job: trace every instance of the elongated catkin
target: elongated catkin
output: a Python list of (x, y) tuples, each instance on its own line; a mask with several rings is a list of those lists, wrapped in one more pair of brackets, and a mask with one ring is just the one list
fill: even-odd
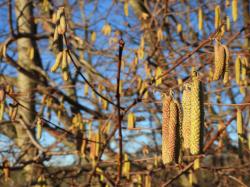
[(215, 24), (214, 22), (215, 26), (215, 30), (216, 29), (219, 27), (221, 18), (219, 17), (221, 17), (220, 14), (220, 6), (218, 5), (216, 5), (215, 10)]
[(135, 127), (135, 114), (133, 113), (129, 113), (128, 116), (128, 124), (127, 128), (130, 129), (134, 129)]
[(67, 55), (68, 57), (67, 50), (65, 50), (61, 53), (63, 53), (62, 56), (62, 61), (61, 66), (62, 68), (63, 80), (66, 81), (69, 79), (68, 66), (68, 60)]
[(228, 83), (229, 79), (229, 58), (230, 56), (229, 51), (226, 45), (222, 45), (222, 46), (224, 49), (225, 54), (224, 71), (223, 69), (224, 73), (223, 71), (224, 75), (223, 78), (223, 82), (224, 84)]
[(61, 63), (63, 54), (64, 53), (60, 51), (57, 55), (56, 58), (55, 64), (51, 67), (51, 72), (55, 72), (59, 67)]
[(242, 64), (242, 68), (241, 72), (242, 70), (241, 74), (241, 78), (244, 84), (248, 82), (245, 80), (247, 79), (247, 75), (248, 63), (247, 57), (243, 56), (241, 59)]
[(232, 13), (233, 21), (236, 22), (238, 17), (238, 0), (232, 0)]
[(193, 154), (198, 154), (200, 153), (202, 148), (203, 132), (204, 115), (203, 100), (203, 92), (202, 85), (197, 76), (198, 75), (193, 75), (193, 78), (191, 90), (191, 120), (190, 139), (190, 152)]
[(180, 163), (182, 162), (183, 154), (182, 155), (183, 151), (183, 135), (182, 137), (183, 131), (183, 109), (181, 104), (177, 101), (175, 101), (176, 105), (177, 105), (178, 115), (178, 119), (176, 131), (176, 148), (175, 155), (176, 153), (175, 158), (176, 162)]
[(243, 156), (242, 148), (244, 139), (243, 134), (243, 126), (242, 111), (239, 109), (241, 108), (237, 108), (237, 126), (238, 142), (239, 148), (238, 153), (240, 158), (244, 157)]
[(202, 8), (199, 8), (198, 11), (198, 29), (201, 31), (203, 28), (203, 17)]
[(190, 145), (190, 135), (191, 121), (190, 116), (191, 118), (191, 94), (190, 85), (185, 85), (185, 87), (183, 93), (182, 99), (183, 117), (183, 128), (182, 126), (183, 148), (185, 149), (189, 149)]
[(240, 56), (238, 56), (236, 57), (235, 66), (235, 79), (237, 84), (240, 85), (240, 81), (241, 67), (241, 61)]
[(214, 69), (213, 80), (215, 81), (220, 79), (223, 75), (223, 73), (225, 68), (226, 54), (225, 49), (221, 43), (220, 45), (220, 42), (216, 40), (214, 46)]
[(36, 129), (36, 139), (39, 140), (41, 139), (42, 131), (42, 122), (41, 118), (39, 118), (38, 117), (37, 122), (36, 126), (37, 124)]
[(167, 154), (166, 163), (171, 163), (175, 161), (176, 159), (176, 150), (177, 138), (178, 134), (177, 134), (178, 116), (178, 110), (177, 105), (175, 101), (171, 101), (173, 102), (170, 102), (169, 122), (169, 126), (168, 128), (169, 134), (168, 132), (167, 147)]
[(172, 100), (170, 96), (164, 96), (163, 98), (162, 115), (162, 159), (164, 164), (168, 163), (168, 158), (167, 154), (168, 150), (167, 149), (168, 139), (168, 135), (169, 129), (168, 131), (169, 125), (170, 109), (170, 104), (171, 100)]

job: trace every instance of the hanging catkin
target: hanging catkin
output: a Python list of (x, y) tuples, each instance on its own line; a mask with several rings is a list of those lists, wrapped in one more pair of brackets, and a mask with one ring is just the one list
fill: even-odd
[(224, 84), (228, 83), (229, 79), (229, 58), (230, 56), (229, 51), (226, 45), (222, 45), (223, 49), (224, 47), (225, 57), (225, 63), (223, 72), (224, 74), (223, 78), (223, 82)]
[(172, 100), (170, 96), (165, 96), (167, 95), (163, 96), (163, 100), (162, 113), (162, 159), (164, 164), (168, 163), (167, 157), (168, 159), (167, 152), (168, 136), (169, 119), (170, 111), (170, 104), (171, 100)]
[(240, 85), (240, 81), (241, 67), (241, 61), (240, 56), (238, 56), (236, 57), (235, 66), (235, 79), (237, 84)]
[(193, 77), (191, 91), (191, 120), (190, 139), (190, 152), (193, 154), (198, 154), (200, 153), (202, 148), (203, 132), (204, 114), (203, 107), (203, 92), (202, 85), (197, 76), (196, 73), (193, 73)]
[(176, 149), (175, 154), (176, 152), (175, 158), (178, 163), (181, 163), (182, 161), (183, 156), (182, 152), (183, 144), (183, 138), (182, 134), (183, 128), (182, 130), (183, 126), (182, 127), (183, 123), (183, 109), (181, 104), (177, 101), (175, 101), (176, 105), (177, 105), (178, 113), (178, 119), (176, 131)]
[(201, 31), (203, 28), (203, 17), (202, 8), (199, 8), (198, 11), (198, 29)]
[(226, 46), (221, 44), (218, 40), (215, 40), (214, 49), (214, 70), (213, 79), (214, 81), (218, 80), (223, 76), (226, 64), (228, 61), (229, 56), (228, 51)]
[(220, 6), (218, 5), (216, 5), (215, 10), (215, 24), (214, 22), (215, 26), (215, 30), (216, 29), (218, 28), (220, 24), (220, 18), (221, 20), (220, 16), (221, 18), (220, 13)]
[(238, 0), (232, 0), (232, 13), (233, 21), (236, 22), (238, 17)]
[(124, 4), (124, 15), (128, 17), (129, 13), (128, 1), (125, 1)]
[(243, 157), (242, 148), (244, 139), (243, 134), (243, 125), (242, 112), (240, 108), (237, 108), (237, 129), (238, 139), (239, 151), (238, 149), (239, 157), (241, 158)]
[(51, 67), (51, 72), (55, 72), (59, 67), (61, 63), (63, 54), (64, 53), (60, 51), (57, 55), (56, 58), (55, 64)]
[(242, 56), (244, 57), (241, 57), (242, 66), (242, 70), (241, 77), (243, 85), (247, 86), (247, 73), (248, 65), (248, 61), (246, 56)]
[(5, 159), (4, 159), (2, 164), (3, 166), (3, 172), (4, 180), (7, 181), (10, 179), (10, 165), (9, 160)]
[(230, 25), (231, 27), (230, 22), (230, 17), (228, 15), (226, 18), (226, 30), (229, 31), (230, 31)]
[(62, 61), (61, 66), (62, 70), (63, 80), (66, 81), (69, 79), (68, 64), (68, 57), (67, 50), (65, 50), (61, 53), (63, 53), (62, 56)]
[(136, 118), (134, 112), (133, 114), (132, 112), (128, 114), (128, 124), (127, 128), (130, 129), (134, 129), (135, 127), (135, 123), (136, 119), (134, 118)]
[(167, 145), (167, 152), (166, 163), (170, 163), (175, 161), (176, 157), (176, 149), (178, 132), (177, 133), (178, 117), (178, 110), (177, 105), (175, 101), (171, 101), (170, 103), (169, 122), (168, 132)]
[(42, 131), (42, 127), (43, 123), (42, 125), (43, 122), (41, 118), (40, 117), (37, 119), (36, 128), (36, 139), (39, 140), (41, 139)]
[(183, 125), (182, 129), (183, 143), (183, 148), (185, 149), (189, 149), (190, 135), (191, 119), (190, 120), (191, 112), (191, 102), (190, 97), (191, 99), (191, 94), (190, 85), (188, 84), (186, 84), (184, 89), (182, 99), (183, 117)]

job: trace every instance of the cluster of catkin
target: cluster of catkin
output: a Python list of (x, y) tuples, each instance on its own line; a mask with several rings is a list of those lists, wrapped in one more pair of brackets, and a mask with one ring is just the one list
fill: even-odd
[(181, 162), (182, 152), (185, 150), (189, 151), (190, 149), (191, 154), (200, 154), (202, 149), (203, 131), (204, 116), (203, 97), (203, 92), (202, 85), (197, 76), (196, 73), (193, 73), (192, 82), (186, 84), (184, 90), (183, 89), (182, 105), (170, 95), (171, 96), (164, 96), (163, 100), (162, 113), (162, 159), (164, 164), (175, 163)]
[(221, 44), (218, 40), (215, 40), (214, 47), (214, 67), (213, 80), (215, 81), (221, 79), (219, 78), (223, 78), (223, 83), (226, 84), (229, 80), (229, 63), (228, 65), (229, 59), (229, 51), (226, 45)]
[(62, 41), (63, 39), (63, 35), (66, 33), (67, 29), (66, 19), (65, 15), (65, 11), (64, 7), (60, 7), (57, 11), (53, 16), (53, 23), (55, 24), (55, 28), (54, 35), (53, 43), (58, 43), (59, 47), (59, 53), (57, 53), (56, 60), (54, 64), (51, 68), (51, 72), (56, 72), (56, 71), (61, 65), (62, 75), (64, 80), (67, 81), (69, 78), (68, 65), (70, 61), (69, 51), (67, 49), (63, 49)]

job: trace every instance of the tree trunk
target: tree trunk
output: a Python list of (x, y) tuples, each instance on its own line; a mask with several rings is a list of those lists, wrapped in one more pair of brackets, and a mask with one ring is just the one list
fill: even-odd
[[(23, 74), (19, 72), (17, 82), (17, 86), (19, 95), (18, 102), (26, 108), (19, 106), (18, 109), (17, 121), (18, 120), (22, 119), (30, 128), (35, 119), (35, 117), (34, 110), (35, 112), (34, 90), (34, 82), (30, 78)], [(34, 22), (32, 8), (33, 10), (32, 1), (28, 0), (16, 0), (16, 6), (15, 4), (16, 14), (16, 21), (18, 34), (35, 34), (35, 26)], [(29, 38), (21, 38), (17, 40), (18, 64), (30, 71), (35, 64), (36, 59), (37, 61), (38, 55), (31, 59), (29, 51), (34, 48), (35, 54), (39, 54), (36, 50), (36, 43)], [(26, 161), (31, 160), (36, 156), (37, 152), (36, 148), (32, 145), (30, 140), (25, 129), (23, 128), (21, 124), (16, 124), (17, 140), (17, 144), (21, 150), (26, 152), (26, 153), (23, 159)], [(34, 164), (30, 164), (25, 167), (25, 175), (26, 181), (30, 183), (37, 171)]]

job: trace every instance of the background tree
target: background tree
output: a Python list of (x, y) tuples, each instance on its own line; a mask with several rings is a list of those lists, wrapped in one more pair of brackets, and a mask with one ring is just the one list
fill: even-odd
[[(1, 120), (0, 133), (1, 186), (154, 186), (158, 185), (165, 186), (250, 186), (249, 163), (249, 107), (250, 103), (249, 90), (249, 67), (250, 49), (249, 0), (205, 1), (173, 1), (153, 0), (93, 1), (70, 0), (66, 1), (34, 0), (3, 0), (0, 4), (0, 55), (1, 59), (0, 70), (0, 116)], [(184, 124), (185, 116), (196, 111), (202, 112), (204, 107), (204, 118), (200, 118), (205, 130), (198, 129), (204, 142), (198, 154), (191, 154), (183, 146), (189, 131)], [(188, 112), (184, 104), (184, 91), (191, 91), (191, 95), (186, 101), (193, 101), (194, 94), (193, 81), (201, 81), (204, 97), (201, 101), (201, 109)], [(168, 159), (162, 161), (162, 151), (168, 154), (172, 147), (181, 156), (170, 164)], [(168, 104), (163, 98), (170, 97), (174, 104)], [(180, 114), (170, 112), (183, 111), (183, 120)], [(171, 129), (171, 123), (181, 128)]]

